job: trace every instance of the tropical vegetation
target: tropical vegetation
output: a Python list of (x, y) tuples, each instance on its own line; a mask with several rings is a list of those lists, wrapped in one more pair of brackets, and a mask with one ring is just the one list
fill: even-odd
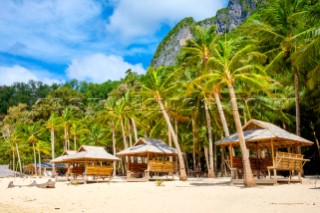
[[(21, 172), (24, 165), (48, 161), (66, 150), (76, 150), (83, 144), (105, 146), (110, 153), (115, 153), (131, 145), (141, 136), (161, 139), (178, 149), (180, 180), (187, 180), (187, 171), (207, 172), (209, 177), (215, 177), (226, 172), (224, 161), (226, 155), (235, 150), (218, 150), (213, 143), (235, 131), (239, 135), (242, 155), (245, 168), (245, 186), (255, 186), (254, 182), (243, 137), (242, 125), (251, 118), (259, 119), (271, 122), (313, 141), (318, 141), (320, 126), (320, 62), (320, 2), (313, 0), (270, 0), (267, 4), (262, 4), (250, 18), (238, 28), (229, 33), (218, 35), (213, 27), (208, 29), (197, 26), (193, 29), (195, 37), (189, 40), (181, 50), (178, 63), (171, 67), (149, 67), (145, 75), (139, 75), (131, 70), (126, 70), (126, 77), (118, 81), (108, 81), (101, 84), (82, 82), (75, 80), (62, 84), (47, 85), (40, 82), (16, 83), (10, 86), (0, 86), (0, 118), (1, 122), (0, 163), (8, 163), (14, 169)], [(300, 150), (307, 156), (319, 157), (320, 148), (317, 142), (314, 146)]]

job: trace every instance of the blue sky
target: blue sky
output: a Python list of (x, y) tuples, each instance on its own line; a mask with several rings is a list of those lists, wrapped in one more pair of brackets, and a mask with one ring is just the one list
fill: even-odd
[(150, 62), (158, 44), (175, 24), (185, 17), (192, 17), (197, 21), (214, 16), (217, 10), (226, 6), (228, 0), (163, 0), (159, 1), (151, 0), (0, 0), (0, 85), (9, 85), (15, 82), (26, 82), (30, 79), (42, 81), (46, 83), (63, 82), (73, 79), (98, 83), (109, 80), (117, 80), (123, 77), (126, 70), (130, 68), (139, 73), (144, 73)]

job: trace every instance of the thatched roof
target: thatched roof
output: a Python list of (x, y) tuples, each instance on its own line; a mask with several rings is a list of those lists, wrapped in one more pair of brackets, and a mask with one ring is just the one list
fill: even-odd
[(57, 163), (64, 162), (65, 158), (66, 159), (71, 155), (76, 153), (78, 151), (66, 150), (62, 153), (62, 155), (56, 158), (51, 161), (53, 163)]
[(160, 140), (148, 138), (139, 138), (138, 140), (133, 146), (121, 151), (117, 153), (117, 156), (146, 156), (148, 152), (149, 153), (159, 155), (168, 156), (172, 156), (177, 155), (176, 149), (173, 148), (169, 146), (164, 142)]
[(104, 148), (105, 147), (84, 145), (80, 147), (78, 151), (72, 154), (61, 156), (51, 161), (51, 162), (56, 163), (79, 162), (98, 161), (116, 161), (120, 160), (120, 159), (113, 155), (107, 152)]
[[(280, 148), (302, 146), (308, 146), (313, 145), (313, 142), (291, 133), (273, 124), (266, 122), (258, 120), (252, 119), (243, 127), (243, 131), (246, 143), (248, 148), (257, 148), (255, 147), (264, 148), (270, 148), (270, 141), (273, 140), (275, 148)], [(239, 146), (239, 141), (238, 136), (236, 133), (228, 137), (222, 139), (216, 142), (216, 145), (221, 146), (226, 146), (232, 144), (232, 146)]]

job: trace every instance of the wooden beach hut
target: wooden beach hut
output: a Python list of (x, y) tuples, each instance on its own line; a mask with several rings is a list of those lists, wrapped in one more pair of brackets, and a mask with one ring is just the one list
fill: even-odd
[[(298, 174), (298, 181), (301, 182), (300, 174), (303, 166), (308, 159), (304, 159), (303, 155), (292, 153), (293, 151), (297, 153), (298, 147), (313, 145), (313, 142), (291, 133), (273, 124), (258, 120), (253, 119), (243, 126), (243, 131), (247, 148), (250, 153), (250, 164), (254, 174), (259, 178), (266, 177), (268, 173), (268, 178), (257, 180), (257, 183), (276, 183), (282, 181), (297, 181), (291, 178), (291, 175), (295, 170)], [(243, 170), (242, 157), (240, 156), (233, 156), (232, 151), (229, 158), (229, 165), (232, 176), (232, 181), (236, 183), (240, 176), (238, 175)], [(229, 150), (239, 147), (239, 141), (237, 133), (216, 142), (216, 146), (222, 146), (229, 147)], [(277, 171), (289, 171), (289, 179), (280, 179), (277, 175)], [(271, 178), (271, 173), (272, 171), (275, 177)], [(242, 181), (240, 177), (240, 183)]]
[(164, 142), (160, 140), (148, 138), (139, 138), (133, 146), (121, 151), (117, 153), (117, 156), (122, 157), (126, 157), (126, 163), (127, 181), (145, 181), (156, 178), (152, 175), (159, 174), (164, 174), (173, 176), (177, 170), (177, 150), (169, 146)]
[(103, 179), (108, 176), (110, 180), (113, 174), (114, 168), (112, 165), (113, 162), (121, 160), (113, 155), (107, 152), (104, 147), (98, 146), (94, 146), (82, 145), (78, 151), (72, 154), (68, 155), (64, 155), (57, 158), (51, 161), (53, 163), (63, 163), (67, 164), (67, 176), (68, 180), (71, 175), (75, 180), (78, 176), (82, 176), (84, 181), (87, 182), (89, 176), (92, 176), (94, 181), (97, 178), (101, 178)]

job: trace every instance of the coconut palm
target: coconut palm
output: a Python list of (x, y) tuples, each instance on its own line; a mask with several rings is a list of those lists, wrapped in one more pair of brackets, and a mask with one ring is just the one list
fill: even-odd
[(141, 81), (141, 86), (143, 90), (143, 94), (151, 96), (156, 101), (165, 120), (171, 135), (172, 135), (174, 144), (177, 151), (179, 161), (180, 171), (180, 180), (187, 180), (187, 177), (185, 165), (181, 150), (178, 141), (178, 137), (171, 123), (169, 115), (164, 106), (162, 98), (166, 96), (170, 92), (172, 92), (174, 88), (178, 88), (179, 86), (174, 79), (176, 72), (172, 70), (164, 68), (155, 69), (150, 67), (147, 73)]
[[(32, 144), (33, 153), (34, 157), (34, 165), (35, 169), (37, 167), (36, 152), (36, 143), (39, 141), (41, 141), (43, 130), (41, 127), (42, 126), (38, 123), (34, 123), (31, 125), (23, 126), (23, 133), (26, 138), (26, 141)], [(35, 171), (35, 175), (37, 175), (37, 171)]]
[[(55, 113), (51, 113), (50, 117), (45, 124), (45, 126), (50, 132), (51, 150), (51, 155), (52, 161), (55, 157), (55, 130), (59, 127), (60, 123), (59, 118)], [(55, 165), (53, 162), (52, 167), (52, 175), (55, 176)]]
[(36, 143), (36, 147), (35, 148), (38, 153), (38, 158), (39, 168), (39, 172), (38, 170), (40, 177), (41, 175), (41, 170), (42, 172), (41, 166), (42, 162), (41, 164), (41, 153), (45, 154), (46, 155), (50, 155), (50, 149), (51, 149), (50, 145), (46, 142), (41, 140)]
[(220, 40), (213, 46), (213, 56), (208, 61), (208, 66), (212, 69), (212, 73), (204, 76), (217, 86), (227, 85), (230, 96), (233, 116), (238, 136), (241, 149), (244, 168), (244, 186), (255, 186), (256, 184), (250, 165), (249, 158), (249, 154), (246, 147), (240, 118), (234, 86), (236, 81), (240, 81), (258, 85), (263, 89), (268, 87), (267, 81), (268, 77), (265, 75), (257, 73), (257, 71), (262, 72), (261, 66), (259, 67), (261, 60), (266, 59), (263, 54), (254, 51), (254, 46), (250, 45), (240, 46), (235, 40)]
[(13, 161), (13, 169), (15, 172), (15, 153), (17, 154), (19, 167), (20, 169), (20, 178), (22, 174), (22, 167), (19, 149), (20, 144), (22, 136), (20, 128), (15, 127), (13, 128), (9, 125), (4, 125), (4, 126), (2, 129), (2, 134), (5, 142), (7, 146), (11, 149), (12, 153)]
[(61, 118), (63, 127), (64, 127), (64, 151), (70, 149), (69, 136), (70, 121), (72, 116), (72, 112), (70, 107), (66, 107), (63, 111)]
[(305, 27), (301, 22), (301, 15), (306, 12), (307, 0), (279, 0), (275, 1), (271, 1), (263, 5), (248, 22), (244, 26), (246, 32), (257, 38), (258, 38), (259, 44), (269, 57), (270, 58), (270, 62), (266, 70), (271, 73), (277, 72), (277, 73), (281, 72), (286, 75), (291, 77), (295, 90), (296, 125), (296, 134), (300, 136), (300, 117), (299, 94), (299, 83), (300, 85), (299, 76), (301, 71), (299, 64), (295, 65), (292, 56), (302, 48), (303, 48), (302, 44)]
[(302, 40), (299, 38), (303, 37), (302, 45), (300, 46), (299, 50), (295, 52), (293, 56), (293, 60), (294, 66), (298, 67), (302, 67), (304, 69), (309, 71), (307, 77), (307, 84), (310, 89), (314, 89), (314, 88), (320, 81), (320, 63), (319, 59), (320, 55), (320, 22), (320, 1), (306, 8), (305, 12), (300, 15), (300, 18), (304, 20), (307, 24), (305, 28), (306, 28), (302, 33), (293, 38), (296, 39)]
[(84, 134), (89, 133), (89, 131), (83, 124), (84, 121), (82, 120), (75, 120), (77, 121), (73, 121), (70, 128), (70, 133), (72, 136), (74, 144), (73, 147), (74, 147), (74, 151), (78, 150), (77, 149), (77, 140), (79, 136)]

